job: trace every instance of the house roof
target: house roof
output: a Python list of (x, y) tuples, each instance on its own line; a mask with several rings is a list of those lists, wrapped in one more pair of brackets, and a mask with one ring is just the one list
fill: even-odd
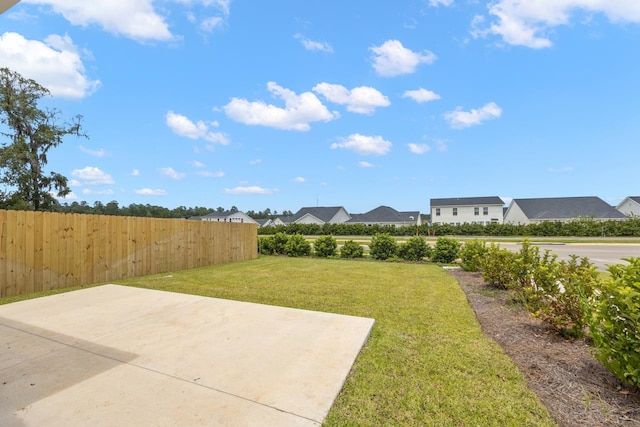
[(294, 222), (308, 214), (313, 216), (326, 223), (330, 221), (343, 207), (303, 207), (291, 217), (291, 221), (289, 222)]
[(540, 198), (522, 199), (514, 199), (512, 203), (517, 204), (526, 216), (531, 220), (569, 219), (580, 217), (592, 217), (596, 219), (624, 219), (625, 215), (618, 211), (613, 207), (598, 197), (592, 196), (585, 197)]
[(504, 201), (500, 197), (496, 196), (490, 196), (486, 197), (474, 197), (452, 198), (435, 198), (430, 200), (431, 207), (438, 206), (458, 206), (481, 205), (497, 205), (504, 206)]
[(240, 212), (238, 211), (233, 212), (229, 211), (218, 211), (199, 217), (202, 218), (226, 218), (234, 214)]
[(271, 219), (267, 218), (261, 218), (257, 219), (253, 219), (261, 226), (265, 226), (264, 225), (271, 222)]
[(364, 214), (356, 214), (352, 215), (352, 219), (347, 223), (361, 223), (365, 222), (380, 223), (387, 222), (391, 223), (406, 222), (416, 222), (420, 214), (418, 211), (414, 211), (400, 212), (388, 206), (380, 206)]

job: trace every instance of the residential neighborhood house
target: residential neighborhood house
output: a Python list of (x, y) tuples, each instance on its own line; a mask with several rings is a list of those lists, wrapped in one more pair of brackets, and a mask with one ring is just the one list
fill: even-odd
[(352, 214), (350, 219), (347, 224), (382, 225), (387, 225), (399, 227), (406, 226), (418, 226), (422, 224), (421, 217), (419, 211), (414, 211), (400, 212), (388, 206), (380, 206), (363, 214)]
[(251, 223), (258, 224), (258, 222), (244, 213), (239, 211), (218, 211), (202, 216), (196, 216), (188, 218), (194, 220), (210, 221), (223, 222), (228, 222)]
[(276, 218), (271, 225), (286, 225), (294, 223), (303, 224), (325, 224), (344, 223), (351, 219), (351, 217), (345, 209), (344, 207), (303, 207), (292, 216)]
[(621, 203), (616, 206), (616, 209), (622, 213), (627, 216), (640, 216), (640, 196), (629, 196), (624, 199)]
[(598, 197), (592, 196), (586, 197), (531, 198), (525, 199), (513, 199), (506, 212), (504, 219), (504, 223), (525, 225), (533, 223), (538, 223), (546, 221), (569, 221), (580, 218), (591, 218), (601, 220), (622, 220), (626, 218), (624, 214)]
[(430, 199), (430, 208), (432, 224), (441, 224), (458, 225), (466, 223), (486, 225), (490, 223), (503, 224), (503, 210), (504, 202), (499, 196), (491, 196), (487, 197), (440, 198)]

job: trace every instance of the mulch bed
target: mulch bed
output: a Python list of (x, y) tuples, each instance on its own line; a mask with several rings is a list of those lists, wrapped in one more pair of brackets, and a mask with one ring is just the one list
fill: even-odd
[(622, 383), (591, 355), (592, 346), (587, 339), (565, 340), (549, 329), (520, 306), (513, 302), (508, 291), (501, 291), (486, 285), (480, 273), (450, 270), (450, 274), (458, 280), (486, 335), (497, 342), (512, 359), (525, 376), (530, 389), (536, 393), (551, 415), (560, 426), (640, 426), (640, 389)]

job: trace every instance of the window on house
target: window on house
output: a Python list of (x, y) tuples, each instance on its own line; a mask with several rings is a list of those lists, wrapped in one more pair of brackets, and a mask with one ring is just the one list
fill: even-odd
[(488, 207), (483, 207), (483, 215), (488, 215), (489, 212)]
[(453, 213), (452, 211), (453, 216), (457, 216), (458, 212), (458, 209), (457, 208), (453, 208)]
[(436, 208), (435, 210), (435, 214), (436, 216), (440, 216), (440, 208)]
[(474, 207), (474, 215), (477, 216), (479, 215), (479, 207)]

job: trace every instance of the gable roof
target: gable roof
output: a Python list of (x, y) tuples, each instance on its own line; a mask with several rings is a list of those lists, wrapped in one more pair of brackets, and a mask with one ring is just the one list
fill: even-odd
[(418, 211), (414, 211), (400, 212), (388, 206), (380, 206), (364, 214), (356, 214), (352, 215), (352, 219), (347, 223), (375, 222), (380, 223), (387, 222), (391, 223), (408, 222), (416, 222), (420, 215)]
[(596, 219), (624, 219), (625, 215), (618, 211), (599, 197), (591, 196), (586, 197), (535, 198), (525, 199), (514, 199), (512, 203), (517, 204), (526, 216), (531, 220), (541, 220), (568, 219), (582, 217), (592, 217)]
[(627, 200), (631, 200), (639, 204), (640, 204), (640, 196), (628, 196), (617, 206), (619, 206), (624, 202)]
[(217, 211), (198, 217), (201, 218), (226, 218), (234, 214), (235, 213), (239, 213), (239, 211), (232, 212), (227, 210), (228, 211)]
[(497, 205), (504, 206), (504, 201), (500, 197), (496, 196), (490, 196), (486, 197), (474, 197), (452, 198), (436, 198), (430, 199), (430, 207), (439, 206), (458, 206), (481, 205)]
[(345, 208), (341, 207), (303, 207), (297, 212), (292, 216), (290, 222), (295, 222), (304, 216), (308, 214), (313, 216), (326, 223), (330, 222), (339, 211)]

